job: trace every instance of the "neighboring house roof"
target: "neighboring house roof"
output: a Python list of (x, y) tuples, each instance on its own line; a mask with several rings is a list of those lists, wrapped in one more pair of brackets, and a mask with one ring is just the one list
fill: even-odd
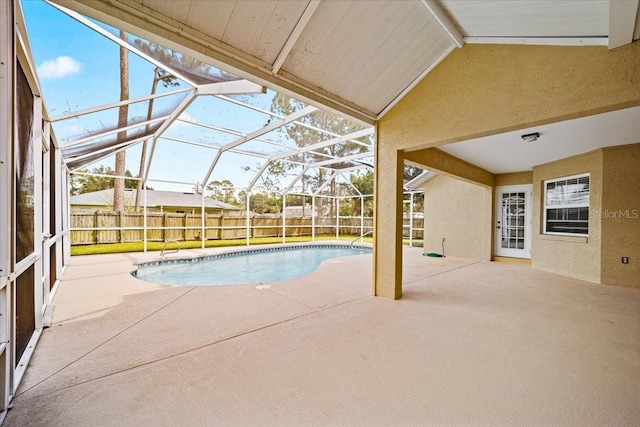
[[(303, 207), (301, 206), (286, 206), (285, 211), (286, 215), (291, 216), (302, 216), (303, 214)], [(306, 216), (310, 216), (311, 214), (313, 209), (311, 205), (306, 205), (304, 208), (304, 215)], [(316, 212), (318, 208), (316, 206)]]
[[(200, 208), (202, 205), (202, 195), (194, 193), (186, 193), (167, 191), (147, 190), (146, 201), (147, 207), (173, 206)], [(107, 189), (98, 191), (71, 196), (70, 201), (70, 205), (97, 206), (111, 205), (113, 202), (113, 189)], [(236, 206), (226, 203), (208, 197), (204, 197), (205, 208), (213, 208), (229, 210), (241, 210)], [(134, 205), (136, 190), (125, 189), (125, 205)]]
[(425, 169), (422, 173), (404, 184), (405, 188), (410, 190), (415, 189), (420, 189), (423, 185), (425, 183), (429, 180), (433, 178), (436, 174)]

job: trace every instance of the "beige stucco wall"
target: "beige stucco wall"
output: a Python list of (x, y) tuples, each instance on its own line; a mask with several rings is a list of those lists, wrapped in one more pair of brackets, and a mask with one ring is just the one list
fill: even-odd
[[(638, 287), (640, 288), (640, 144), (602, 149), (603, 161), (603, 190), (601, 211), (597, 212), (592, 210), (592, 216), (600, 216), (602, 233), (601, 258), (601, 283)], [(621, 259), (624, 255), (629, 258), (629, 265), (622, 264)]]
[(447, 255), (486, 260), (491, 260), (491, 237), (492, 192), (491, 188), (466, 182), (461, 180), (438, 174), (423, 185), (425, 191), (424, 196), (425, 229), (424, 246), (425, 252), (441, 252), (441, 239), (445, 238), (445, 251)]
[[(397, 298), (401, 295), (401, 243), (401, 201), (402, 183), (398, 176), (406, 152), (454, 142), (640, 105), (640, 41), (610, 51), (604, 46), (585, 47), (504, 45), (466, 45), (456, 50), (433, 70), (376, 124), (376, 223), (374, 263), (374, 294)], [(574, 260), (577, 275), (595, 280), (601, 275), (581, 265), (594, 246), (586, 243), (587, 253)], [(548, 247), (554, 251), (558, 245), (550, 241), (541, 242), (534, 229), (534, 239), (539, 251)], [(540, 265), (553, 266), (553, 262), (544, 254)]]
[(399, 149), (416, 149), (519, 129), (640, 105), (640, 42), (609, 51), (605, 46), (586, 46), (582, 47), (468, 44), (453, 52), (380, 120), (379, 132), (383, 143), (393, 145)]
[(494, 174), (494, 185), (498, 186), (519, 185), (532, 184), (533, 180), (533, 171), (525, 171), (521, 172), (498, 174)]
[(532, 230), (532, 266), (543, 270), (561, 274), (580, 279), (599, 283), (601, 276), (600, 262), (601, 258), (601, 219), (592, 217), (589, 220), (589, 237), (543, 235), (543, 189), (545, 180), (585, 173), (590, 173), (590, 211), (602, 209), (602, 193), (603, 163), (602, 150), (597, 150), (592, 152), (533, 167), (533, 207)]

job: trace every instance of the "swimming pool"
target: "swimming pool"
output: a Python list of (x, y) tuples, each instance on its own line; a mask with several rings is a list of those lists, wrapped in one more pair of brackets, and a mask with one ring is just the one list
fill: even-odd
[(331, 258), (365, 254), (372, 254), (372, 248), (365, 246), (329, 245), (307, 245), (270, 248), (242, 251), (184, 259), (167, 260), (142, 263), (131, 274), (139, 279), (159, 284), (172, 285), (198, 285), (205, 286), (251, 284), (292, 279), (306, 275), (316, 270), (323, 261)]

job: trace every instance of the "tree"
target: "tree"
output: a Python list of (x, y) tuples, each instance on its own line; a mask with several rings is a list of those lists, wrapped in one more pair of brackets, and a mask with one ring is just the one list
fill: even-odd
[[(128, 50), (121, 45), (119, 50), (120, 58), (120, 100), (125, 101), (129, 99), (129, 83), (128, 60)], [(114, 188), (113, 211), (118, 212), (124, 211), (124, 178), (116, 178), (114, 182)], [(125, 172), (125, 160), (126, 150), (122, 150), (116, 153), (115, 162), (115, 174), (118, 176), (123, 176)], [(124, 104), (119, 107), (118, 120), (118, 128), (126, 127), (128, 120), (128, 104)], [(127, 131), (122, 131), (117, 134), (118, 143), (126, 140), (127, 136)], [(128, 34), (124, 31), (120, 29), (120, 38), (127, 41)]]
[[(338, 135), (346, 135), (362, 128), (356, 123), (336, 115), (319, 110), (302, 118), (307, 127), (296, 123), (287, 126), (285, 131), (298, 147), (304, 147), (333, 138), (334, 137), (311, 127), (320, 128)], [(271, 111), (279, 115), (287, 116), (305, 107), (305, 104), (278, 92), (274, 97), (271, 106)], [(368, 151), (365, 146), (349, 141), (343, 143), (322, 148), (314, 151), (322, 154), (339, 157)], [(318, 169), (315, 177), (309, 178), (303, 176), (302, 181), (303, 188), (308, 183), (314, 188), (320, 188), (328, 178), (326, 169)], [(328, 158), (310, 152), (306, 152), (290, 158), (303, 163), (310, 163)], [(330, 191), (331, 195), (336, 195), (335, 180), (331, 184)], [(322, 199), (320, 199), (319, 210), (322, 211)], [(332, 211), (336, 212), (332, 203)]]
[[(220, 82), (237, 79), (237, 77), (231, 74), (213, 67), (196, 59), (181, 54), (173, 50), (145, 40), (137, 38), (132, 42), (137, 48), (169, 67), (176, 70), (180, 70), (182, 74), (187, 76), (196, 83), (200, 84)], [(160, 83), (166, 88), (180, 86), (180, 82), (176, 77), (157, 65), (154, 72), (150, 94), (154, 96)], [(142, 145), (138, 176), (144, 176), (146, 163), (148, 141), (145, 140)], [(152, 120), (153, 112), (154, 99), (150, 99), (148, 104), (147, 113), (147, 121)], [(141, 191), (136, 192), (135, 210), (139, 212), (141, 200)], [(145, 134), (149, 135), (151, 127), (148, 123), (145, 130)], [(142, 189), (142, 180), (138, 185), (138, 190)]]
[[(162, 83), (165, 88), (170, 87), (175, 87), (180, 85), (176, 77), (170, 74), (158, 66), (154, 67), (154, 76), (152, 82), (150, 94), (154, 95), (157, 90), (158, 84)], [(154, 43), (144, 42), (140, 39), (135, 39), (134, 44), (143, 51), (150, 53), (161, 51), (166, 51), (168, 50)], [(146, 157), (147, 149), (147, 140), (145, 140), (142, 145), (141, 155), (138, 176), (143, 177), (145, 170)], [(143, 183), (141, 179), (138, 183), (135, 201), (134, 210), (139, 213), (140, 208), (142, 191), (140, 191)], [(148, 101), (147, 116), (147, 121), (152, 120), (154, 100), (153, 98)], [(146, 124), (145, 134), (149, 134), (150, 130), (150, 124)]]
[[(71, 194), (76, 195), (108, 189), (114, 188), (114, 178), (110, 178), (105, 176), (98, 176), (74, 174), (71, 178)], [(113, 168), (102, 166), (98, 166), (89, 171), (88, 169), (81, 169), (77, 172), (86, 173), (90, 173), (98, 175), (115, 175)], [(124, 184), (125, 188), (132, 189), (136, 188), (138, 181), (133, 179), (124, 179)], [(131, 171), (126, 170), (123, 176), (132, 177)], [(146, 189), (151, 189), (148, 185)]]
[[(350, 180), (353, 186), (363, 195), (372, 195), (374, 188), (374, 171), (368, 170), (361, 174), (355, 174), (351, 176)], [(373, 201), (372, 197), (364, 199), (364, 216), (373, 216)], [(360, 198), (352, 198), (352, 215), (361, 215), (361, 203)]]
[[(259, 176), (260, 186), (266, 193), (267, 199), (274, 201), (269, 206), (275, 209), (275, 213), (280, 213), (280, 195), (282, 188), (282, 180), (287, 174), (287, 164), (278, 161), (269, 163), (268, 168)], [(257, 174), (261, 170), (262, 165), (258, 163), (255, 167), (245, 166), (242, 169), (246, 172), (250, 171)]]
[[(260, 214), (275, 213), (280, 213), (278, 204), (280, 199), (279, 197), (272, 197), (266, 194), (258, 193), (252, 193), (250, 199), (250, 210), (256, 213)], [(241, 207), (246, 210), (246, 191), (239, 191), (240, 205)]]
[(206, 186), (206, 190), (209, 191), (208, 197), (212, 198), (219, 201), (237, 206), (240, 205), (238, 201), (235, 196), (234, 184), (230, 181), (225, 179), (226, 180), (220, 181), (216, 180), (211, 182)]
[[(404, 181), (405, 183), (415, 178), (425, 171), (422, 168), (405, 164), (404, 167)], [(414, 196), (414, 210), (423, 210), (424, 197), (424, 193), (416, 193)], [(406, 204), (404, 210), (408, 210)]]
[(421, 174), (424, 170), (420, 168), (406, 164), (404, 166), (404, 181), (406, 182), (411, 180)]

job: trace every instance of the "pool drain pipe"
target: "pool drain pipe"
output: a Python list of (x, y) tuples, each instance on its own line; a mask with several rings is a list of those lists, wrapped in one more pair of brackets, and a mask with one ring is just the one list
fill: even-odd
[(443, 237), (441, 242), (442, 250), (442, 254), (432, 252), (430, 253), (423, 253), (423, 256), (434, 257), (438, 258), (442, 258), (446, 257), (445, 255), (445, 251), (444, 246), (445, 238)]

